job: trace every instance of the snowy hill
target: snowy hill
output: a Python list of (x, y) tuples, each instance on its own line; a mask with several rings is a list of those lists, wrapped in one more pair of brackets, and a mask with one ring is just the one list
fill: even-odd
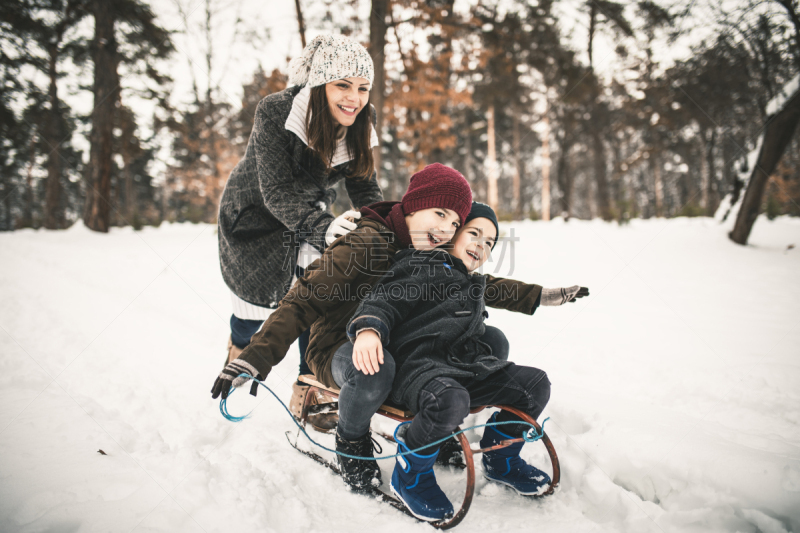
[[(613, 532), (800, 531), (800, 248), (800, 220), (784, 218), (771, 222), (759, 219), (746, 248), (734, 244), (725, 236), (728, 229), (709, 219), (637, 220), (624, 227), (598, 222), (517, 223), (513, 273), (508, 255), (497, 273), (550, 287), (579, 284), (591, 287), (591, 297), (559, 308), (542, 308), (531, 317), (491, 309), (489, 322), (507, 332), (512, 360), (547, 370), (554, 395), (542, 417), (561, 460), (562, 484), (556, 495), (533, 502), (478, 477), (472, 509), (456, 531)], [(347, 491), (337, 477), (290, 448), (283, 434), (295, 426), (269, 394), (235, 395), (228, 406), (235, 415), (255, 409), (251, 418), (237, 425), (223, 419), (209, 391), (225, 357), (230, 303), (218, 266), (214, 226), (167, 223), (158, 229), (116, 229), (107, 235), (94, 234), (79, 225), (67, 231), (21, 231), (0, 236), (0, 531), (206, 531), (376, 531), (433, 531), (385, 505)], [(285, 401), (298, 371), (296, 345), (266, 381)], [(454, 502), (460, 502), (460, 479), (456, 473), (444, 473), (441, 481)], [(544, 456), (539, 442), (522, 451), (534, 463)], [(381, 461), (386, 480), (394, 463)], [(483, 422), (489, 413), (481, 413), (467, 422)], [(376, 419), (375, 424), (388, 430), (390, 423)], [(385, 444), (384, 456), (395, 452)]]

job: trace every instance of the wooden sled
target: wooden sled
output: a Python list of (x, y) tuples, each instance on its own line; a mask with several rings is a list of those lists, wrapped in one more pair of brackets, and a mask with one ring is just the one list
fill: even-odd
[[(481, 449), (472, 449), (464, 433), (459, 433), (456, 437), (461, 445), (466, 465), (467, 476), (465, 496), (460, 507), (449, 520), (428, 523), (439, 529), (450, 529), (459, 524), (467, 514), (473, 498), (475, 483), (475, 474), (474, 455), (501, 448), (524, 440), (521, 438), (506, 440), (495, 446)], [(546, 492), (532, 497), (537, 498), (553, 494), (560, 481), (560, 468), (558, 458), (553, 444), (537, 422), (528, 415), (512, 407), (500, 405), (487, 405), (471, 410), (471, 414), (477, 413), (488, 407), (496, 407), (513, 413), (532, 425), (543, 435), (541, 439), (548, 453), (552, 468), (551, 484)], [(308, 376), (303, 375), (298, 379), (310, 386), (302, 411), (301, 422), (305, 427), (308, 417), (310, 408), (317, 407), (309, 405), (308, 399), (313, 397), (315, 392), (319, 390), (332, 397), (338, 398), (339, 389), (330, 388)], [(390, 405), (382, 405), (377, 413), (398, 422), (406, 422), (413, 419), (413, 415), (410, 411)], [(389, 435), (382, 435), (383, 437), (393, 441)]]

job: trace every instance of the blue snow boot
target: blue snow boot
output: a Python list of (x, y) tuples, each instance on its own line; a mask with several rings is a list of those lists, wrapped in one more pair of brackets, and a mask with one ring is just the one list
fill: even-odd
[[(397, 461), (392, 476), (390, 484), (391, 490), (404, 504), (415, 517), (427, 521), (438, 521), (451, 518), (454, 513), (453, 506), (437, 484), (433, 470), (433, 466), (438, 456), (438, 452), (428, 455), (413, 453), (397, 457)], [(398, 454), (410, 451), (404, 440), (405, 430), (410, 421), (398, 426), (394, 433), (394, 437), (398, 445)], [(399, 432), (402, 427), (403, 431)]]
[[(551, 478), (544, 472), (526, 463), (520, 456), (520, 452), (525, 442), (519, 442), (496, 450), (484, 453), (482, 459), (484, 470), (484, 475), (487, 479), (510, 486), (522, 495), (539, 495), (546, 491), (551, 482)], [(480, 442), (480, 448), (487, 448), (498, 444), (504, 440), (510, 440), (515, 438), (497, 429), (503, 426), (487, 426)], [(496, 421), (497, 412), (489, 419), (492, 423)]]

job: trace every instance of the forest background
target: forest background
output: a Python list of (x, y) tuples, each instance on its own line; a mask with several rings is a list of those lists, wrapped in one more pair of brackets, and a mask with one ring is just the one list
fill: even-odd
[[(800, 13), (797, 0), (645, 0), (619, 3), (605, 0), (285, 0), (269, 3), (240, 0), (177, 0), (151, 4), (138, 0), (3, 0), (0, 15), (0, 230), (67, 227), (81, 218), (90, 229), (107, 232), (110, 226), (158, 225), (163, 221), (216, 222), (219, 199), (230, 172), (244, 153), (258, 100), (287, 86), (287, 63), (317, 33), (345, 33), (366, 45), (376, 64), (376, 76), (370, 99), (378, 111), (381, 146), (375, 150), (379, 181), (387, 199), (399, 200), (412, 173), (435, 160), (460, 169), (471, 183), (477, 199), (496, 207), (501, 219), (600, 218), (624, 223), (635, 217), (709, 216), (740, 198), (754, 162), (752, 156), (776, 110), (768, 105), (800, 71)], [(780, 135), (784, 148), (777, 164), (766, 173), (756, 207), (772, 218), (782, 214), (800, 215), (800, 146), (793, 126)], [(335, 213), (348, 208), (346, 193), (339, 191)]]

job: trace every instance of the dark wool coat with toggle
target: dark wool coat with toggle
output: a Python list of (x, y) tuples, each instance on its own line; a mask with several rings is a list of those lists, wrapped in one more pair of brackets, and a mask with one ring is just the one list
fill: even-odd
[(487, 316), (485, 301), (494, 307), (530, 314), (535, 312), (541, 292), (542, 286), (477, 274), (470, 274), (461, 260), (451, 256), (444, 250), (436, 249), (431, 251), (404, 250), (395, 255), (396, 263), (360, 305), (348, 326), (348, 336), (352, 342), (360, 329), (373, 328), (380, 334), (383, 345), (394, 358), (396, 370), (391, 399), (417, 413), (419, 393), (426, 383), (435, 377), (445, 376), (463, 380), (480, 379), (512, 363), (493, 357), (490, 347), (478, 339), (485, 333), (484, 321)]
[[(259, 102), (255, 115), (254, 126), (243, 158), (232, 171), (221, 199), (218, 219), (220, 263), (225, 284), (242, 300), (263, 307), (275, 308), (289, 289), (294, 272), (300, 240), (306, 240), (321, 252), (325, 249), (324, 236), (333, 218), (329, 208), (336, 196), (332, 187), (344, 177), (349, 163), (342, 164), (327, 172), (322, 160), (309, 149), (299, 137), (285, 127), (295, 97), (301, 88), (296, 86), (267, 96)], [(382, 195), (374, 173), (370, 180), (346, 179), (345, 184), (350, 199), (355, 208), (381, 201)]]

